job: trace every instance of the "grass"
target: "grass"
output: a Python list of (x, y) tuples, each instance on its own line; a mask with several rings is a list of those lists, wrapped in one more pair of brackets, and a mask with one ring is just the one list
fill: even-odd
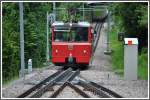
[[(18, 79), (19, 79), (19, 75), (17, 75), (13, 77), (10, 79), (6, 79), (8, 80), (4, 79), (2, 81), (2, 85), (8, 85), (12, 82)], [(41, 69), (48, 66), (52, 64), (51, 62), (46, 62), (42, 64), (40, 64), (42, 65), (36, 68), (41, 68)], [(25, 69), (25, 74), (27, 74), (27, 69)], [(33, 67), (33, 69), (34, 69), (34, 68)]]
[(111, 42), (110, 47), (112, 50), (113, 51), (111, 55), (112, 57), (112, 68), (114, 71), (116, 73), (120, 75), (123, 75), (123, 51), (124, 53), (123, 48), (123, 43), (119, 41), (118, 42), (117, 34), (117, 30), (113, 29), (112, 30), (110, 34), (110, 44)]
[(19, 76), (15, 76), (9, 80), (4, 80), (2, 81), (2, 85), (5, 85), (3, 86), (8, 85), (13, 81), (16, 80), (20, 77)]
[(143, 48), (141, 54), (139, 54), (138, 59), (138, 63), (139, 61), (138, 66), (138, 77), (141, 79), (148, 79), (148, 57), (147, 48)]
[[(117, 37), (118, 29), (120, 28), (115, 27), (113, 28), (112, 29), (110, 33), (110, 48), (112, 49), (113, 53), (111, 54), (112, 60), (112, 68), (115, 73), (119, 75), (123, 76), (124, 70), (124, 49), (123, 42), (119, 41), (118, 40), (118, 35)], [(143, 48), (141, 54), (138, 55), (138, 78), (140, 79), (147, 80), (148, 78), (148, 52), (147, 54), (148, 50), (145, 48)]]

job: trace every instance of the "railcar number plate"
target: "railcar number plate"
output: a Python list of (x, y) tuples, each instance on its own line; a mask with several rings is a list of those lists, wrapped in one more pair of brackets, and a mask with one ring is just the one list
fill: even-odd
[(68, 45), (68, 49), (71, 50), (73, 50), (73, 45)]

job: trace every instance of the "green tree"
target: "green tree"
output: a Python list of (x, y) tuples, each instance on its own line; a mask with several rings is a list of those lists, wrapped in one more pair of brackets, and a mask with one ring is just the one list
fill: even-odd
[(148, 23), (148, 3), (144, 3), (143, 1), (143, 3), (133, 2), (129, 2), (125, 3), (115, 3), (115, 4), (113, 3), (110, 8), (111, 11), (116, 23), (121, 25), (123, 27), (119, 30), (125, 32), (127, 37), (137, 37), (139, 40), (139, 47), (142, 48), (143, 46), (147, 46), (148, 34), (148, 27), (147, 29)]
[[(43, 62), (45, 62), (46, 48), (46, 13), (47, 11), (51, 12), (52, 3), (24, 3), (24, 28), (25, 48), (25, 66), (27, 66), (27, 62), (29, 58), (33, 59), (33, 67), (38, 67), (42, 66)], [(3, 82), (7, 81), (11, 79), (16, 76), (18, 76), (20, 68), (20, 41), (19, 37), (20, 33), (19, 26), (19, 3), (12, 3), (4, 2), (2, 5), (3, 22), (2, 23), (2, 38), (3, 42), (2, 53), (3, 53), (2, 60), (2, 67), (3, 73), (2, 71), (3, 78)]]

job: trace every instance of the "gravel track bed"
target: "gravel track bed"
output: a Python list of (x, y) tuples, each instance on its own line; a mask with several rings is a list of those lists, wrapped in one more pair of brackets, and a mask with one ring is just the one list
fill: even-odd
[(62, 92), (56, 97), (59, 98), (84, 98), (82, 96), (78, 94), (75, 90), (67, 86), (62, 90)]
[(25, 74), (25, 78), (21, 78), (17, 80), (15, 80), (11, 83), (2, 87), (2, 97), (7, 98), (14, 98), (18, 96), (20, 94), (21, 94), (32, 87), (36, 84), (38, 83), (49, 76), (50, 75), (51, 75), (55, 72), (57, 71), (55, 70), (49, 70), (46, 68), (47, 69), (44, 69), (40, 70), (42, 69), (37, 69), (33, 71), (33, 73), (26, 75)]
[[(126, 98), (144, 98), (148, 97), (148, 90), (147, 85), (148, 87), (148, 82), (144, 80), (128, 81), (124, 80), (118, 76), (111, 72), (103, 72), (92, 70), (85, 70), (80, 72), (80, 75), (88, 80), (95, 82), (108, 88), (112, 90)], [(52, 74), (57, 71), (55, 70), (46, 70), (41, 72), (44, 72), (42, 73), (34, 73), (34, 76), (33, 73), (28, 75), (25, 79), (27, 80), (25, 81), (21, 80), (23, 79), (18, 80), (12, 84), (7, 86), (3, 87), (2, 91), (2, 96), (5, 98), (14, 98), (18, 96), (20, 94), (24, 92), (33, 86), (34, 82), (35, 84), (44, 78), (48, 77), (48, 75)], [(72, 89), (70, 90), (69, 88), (71, 87), (66, 88), (68, 89), (64, 88), (65, 89), (63, 90), (68, 92), (67, 93), (63, 93), (64, 95), (63, 97), (62, 95), (59, 97), (64, 98), (62, 97), (68, 98), (72, 97), (72, 94), (74, 90)], [(43, 95), (42, 98), (46, 98), (47, 96), (49, 97), (52, 92), (50, 91), (48, 91), (47, 94)], [(94, 95), (92, 96), (92, 93), (88, 91), (84, 91), (87, 93), (94, 98), (98, 97)], [(78, 94), (79, 96), (75, 97), (75, 98), (79, 97), (83, 97)], [(55, 89), (59, 87), (57, 86), (53, 88)], [(109, 78), (108, 76), (109, 73)], [(29, 76), (31, 75), (32, 77)], [(31, 84), (32, 82), (32, 86)]]
[(144, 98), (148, 97), (148, 81), (146, 80), (135, 80), (131, 81), (125, 80), (123, 78), (116, 75), (112, 72), (103, 72), (97, 71), (91, 70), (93, 71), (89, 70), (91, 71), (82, 71), (80, 74), (80, 75), (88, 80), (90, 80), (99, 84), (109, 89), (114, 91), (119, 94), (125, 98)]
[[(76, 91), (68, 86), (66, 86), (60, 93), (57, 97), (58, 98), (84, 98), (81, 96), (77, 93), (76, 92)], [(51, 94), (52, 95), (54, 92), (55, 91), (61, 86), (59, 85), (60, 86), (57, 85), (55, 86), (53, 86), (54, 91), (48, 91), (41, 96), (41, 98), (49, 98)], [(81, 86), (80, 89), (82, 88)]]

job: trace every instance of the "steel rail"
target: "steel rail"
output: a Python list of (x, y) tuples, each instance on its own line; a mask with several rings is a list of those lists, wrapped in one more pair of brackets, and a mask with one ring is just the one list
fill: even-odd
[(113, 91), (106, 88), (102, 86), (97, 84), (98, 83), (90, 82), (89, 84), (93, 85), (93, 86), (102, 90), (108, 93), (112, 96), (118, 98), (122, 98), (122, 96), (118, 94)]
[(90, 98), (90, 96), (88, 95), (83, 91), (74, 85), (70, 83), (67, 84), (67, 85), (74, 89), (76, 92), (86, 98)]
[(91, 97), (84, 92), (78, 88), (74, 85), (69, 82), (65, 82), (55, 93), (50, 96), (50, 98), (56, 98), (63, 89), (67, 86), (71, 87), (73, 89), (79, 94), (86, 98), (90, 98)]
[(68, 69), (61, 73), (50, 81), (48, 84), (37, 91), (32, 95), (29, 97), (33, 98), (37, 98), (41, 97), (43, 93), (44, 93), (52, 86), (58, 81), (59, 81), (69, 73), (73, 70), (70, 68), (68, 68)]
[[(100, 24), (96, 24), (96, 33), (97, 31), (95, 42), (94, 43), (93, 52), (94, 53), (97, 47), (98, 42), (100, 37), (100, 33), (103, 25), (103, 23), (98, 23)], [(95, 54), (93, 54), (93, 55), (94, 55)]]
[(66, 79), (63, 83), (64, 84), (60, 86), (50, 97), (50, 98), (54, 98), (58, 96), (61, 91), (66, 87), (67, 83), (71, 82), (80, 72), (79, 68), (78, 70), (74, 72), (68, 77)]
[(23, 98), (27, 96), (32, 92), (36, 90), (38, 88), (42, 87), (42, 85), (51, 80), (63, 71), (61, 70), (59, 70), (53, 74), (39, 83), (28, 90), (17, 97), (18, 98)]
[[(111, 90), (103, 86), (91, 81), (86, 80), (84, 77), (80, 76), (78, 77), (79, 79), (79, 84), (77, 85), (83, 86), (85, 89), (85, 91), (88, 85), (93, 87), (99, 90), (104, 91), (102, 92), (108, 94), (108, 96), (112, 98), (112, 97), (117, 98), (124, 98), (122, 96)], [(86, 90), (91, 90), (89, 89), (88, 89)], [(95, 93), (97, 94), (96, 91)], [(93, 90), (92, 92), (94, 92)], [(98, 95), (99, 95), (99, 94), (98, 93)]]
[[(53, 88), (54, 84), (55, 86), (57, 82), (62, 82), (62, 84), (50, 97), (50, 98), (54, 98), (58, 96), (63, 89), (67, 86), (71, 87), (73, 89), (79, 94), (83, 97), (88, 98), (90, 98), (90, 96), (88, 95), (82, 90), (77, 87), (71, 83), (76, 76), (79, 75), (80, 71), (79, 69), (73, 72), (71, 68), (66, 69), (68, 70), (62, 71), (60, 70), (50, 76), (42, 81), (41, 82), (30, 89), (28, 90), (24, 93), (17, 97), (19, 98), (28, 97), (26, 96), (33, 98), (37, 98), (42, 96), (45, 92), (51, 88)], [(102, 86), (97, 84), (97, 83), (92, 82), (85, 79), (81, 76), (77, 77), (79, 78), (78, 85), (84, 88), (84, 90), (91, 91), (94, 95), (98, 95), (98, 97), (105, 98), (110, 98), (114, 97), (117, 98), (121, 98), (123, 97), (113, 91), (106, 88)], [(46, 86), (45, 83), (48, 83)], [(32, 93), (33, 93), (32, 95), (31, 93)], [(30, 93), (31, 95), (30, 97)], [(40, 90), (37, 90), (38, 89)]]
[(99, 97), (104, 98), (111, 98), (111, 97), (108, 93), (101, 90), (102, 89), (97, 88), (90, 84), (84, 81), (80, 80), (79, 83), (79, 85), (83, 87), (84, 89), (85, 90), (93, 92), (93, 94), (97, 94)]
[(98, 42), (100, 37), (100, 33), (103, 25), (103, 21), (102, 23), (96, 23), (95, 28), (94, 26), (94, 30), (96, 30), (96, 37), (93, 44), (92, 55), (90, 62), (92, 64), (95, 51), (97, 47)]

